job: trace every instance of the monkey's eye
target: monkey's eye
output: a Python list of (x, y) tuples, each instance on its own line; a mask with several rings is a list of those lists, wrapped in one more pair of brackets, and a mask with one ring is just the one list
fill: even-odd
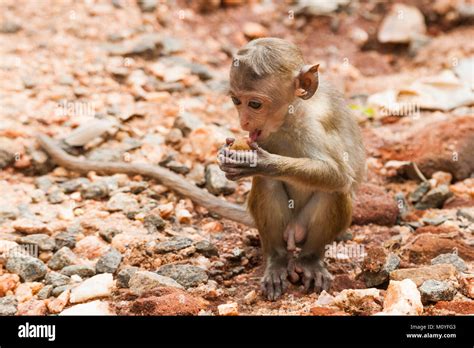
[(249, 106), (254, 109), (259, 109), (262, 105), (262, 103), (257, 101), (251, 101), (248, 103), (248, 107)]
[(241, 103), (241, 101), (237, 98), (235, 96), (231, 96), (231, 98), (234, 104), (236, 105), (240, 105)]

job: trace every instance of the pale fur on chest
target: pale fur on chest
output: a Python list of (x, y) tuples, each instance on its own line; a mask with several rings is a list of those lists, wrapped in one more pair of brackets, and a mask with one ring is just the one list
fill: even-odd
[[(327, 136), (322, 126), (319, 121), (320, 118), (325, 117), (331, 110), (324, 97), (318, 100), (314, 100), (299, 104), (295, 109), (294, 114), (289, 114), (285, 122), (276, 133), (272, 134), (269, 139), (261, 144), (263, 148), (271, 153), (287, 157), (300, 158), (325, 159), (326, 155), (325, 151), (318, 146), (318, 136), (323, 137)], [(289, 206), (294, 205), (295, 214), (300, 211), (315, 192), (310, 191), (306, 188), (276, 180), (283, 184), (289, 197)], [(314, 111), (313, 103), (318, 102), (317, 113), (308, 114), (305, 109), (309, 107)]]

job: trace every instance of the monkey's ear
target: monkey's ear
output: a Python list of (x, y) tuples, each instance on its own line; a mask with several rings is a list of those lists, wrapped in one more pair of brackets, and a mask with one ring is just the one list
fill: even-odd
[(295, 85), (296, 87), (295, 92), (295, 96), (299, 97), (305, 100), (311, 98), (314, 94), (318, 88), (319, 82), (318, 72), (319, 64), (314, 65), (306, 65), (302, 67), (298, 75), (295, 80)]

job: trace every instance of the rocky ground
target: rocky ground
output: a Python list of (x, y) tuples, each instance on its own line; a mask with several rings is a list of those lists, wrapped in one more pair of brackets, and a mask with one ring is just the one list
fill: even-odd
[[(4, 0), (0, 6), (0, 169), (0, 315), (106, 314), (133, 315), (273, 315), (474, 314), (474, 112), (474, 47), (473, 6), (457, 0), (399, 1), (410, 6), (377, 1), (333, 1), (321, 6), (288, 5), (254, 1), (252, 6), (236, 1), (157, 2), (152, 0), (54, 1)], [(168, 168), (228, 202), (244, 203), (251, 181), (227, 182), (216, 166), (216, 152), (227, 136), (242, 136), (233, 106), (225, 91), (232, 53), (252, 37), (281, 36), (300, 45), (308, 61), (321, 63), (321, 76), (332, 81), (345, 95), (363, 131), (367, 154), (368, 179), (357, 195), (353, 224), (328, 251), (326, 262), (335, 278), (329, 292), (306, 294), (297, 285), (275, 303), (264, 300), (258, 289), (263, 267), (257, 231), (223, 219), (147, 177), (119, 175), (104, 176), (90, 171), (85, 177), (53, 164), (34, 138), (38, 132), (53, 136), (69, 154), (99, 161), (144, 162)]]

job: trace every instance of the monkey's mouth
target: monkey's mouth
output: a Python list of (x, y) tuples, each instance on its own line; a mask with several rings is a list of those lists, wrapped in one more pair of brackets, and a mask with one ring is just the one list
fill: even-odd
[(249, 137), (251, 142), (256, 142), (261, 134), (262, 132), (261, 130), (257, 129), (256, 130), (249, 132)]

